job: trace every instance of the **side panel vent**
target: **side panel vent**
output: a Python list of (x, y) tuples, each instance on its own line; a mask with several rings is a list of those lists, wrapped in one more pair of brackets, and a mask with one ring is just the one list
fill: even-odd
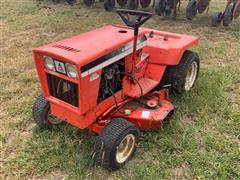
[(76, 53), (80, 52), (80, 50), (66, 46), (60, 45), (54, 45), (53, 47), (62, 49), (72, 52)]

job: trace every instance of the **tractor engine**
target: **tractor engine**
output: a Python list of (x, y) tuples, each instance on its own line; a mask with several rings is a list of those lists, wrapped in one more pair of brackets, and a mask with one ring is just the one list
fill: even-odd
[(101, 78), (99, 91), (98, 96), (98, 103), (104, 100), (113, 95), (118, 91), (122, 89), (122, 80), (123, 76), (122, 73), (124, 70), (124, 65), (120, 64), (122, 63), (119, 63), (124, 61), (120, 61), (116, 63), (115, 63), (108, 66), (104, 68), (103, 69)]

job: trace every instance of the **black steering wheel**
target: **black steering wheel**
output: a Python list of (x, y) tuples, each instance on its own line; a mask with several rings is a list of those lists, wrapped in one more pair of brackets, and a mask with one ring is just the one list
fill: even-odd
[[(135, 26), (140, 27), (142, 25), (153, 16), (153, 14), (148, 12), (134, 10), (122, 9), (117, 9), (116, 11), (119, 15), (125, 24), (130, 27), (137, 27)], [(130, 18), (132, 17), (136, 17), (134, 19)]]

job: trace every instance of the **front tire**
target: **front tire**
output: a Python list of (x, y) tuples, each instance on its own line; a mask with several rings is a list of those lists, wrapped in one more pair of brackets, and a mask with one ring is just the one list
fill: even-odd
[(110, 171), (113, 171), (118, 169), (128, 161), (134, 154), (138, 140), (139, 134), (139, 129), (133, 124), (122, 118), (115, 118), (107, 125), (106, 126), (96, 139), (94, 149), (94, 158), (95, 162), (101, 165), (105, 168)]
[(58, 124), (62, 122), (63, 121), (57, 118), (52, 115), (51, 116), (50, 109), (50, 105), (48, 101), (42, 96), (44, 95), (39, 95), (41, 96), (38, 96), (33, 106), (32, 110), (32, 114), (34, 119), (36, 123), (39, 127), (39, 128), (44, 129), (49, 129), (53, 127), (51, 126)]
[(194, 86), (198, 77), (200, 66), (200, 61), (197, 53), (188, 50), (186, 51), (185, 51), (178, 65), (174, 66), (168, 66), (166, 70), (163, 78), (163, 82), (166, 86), (170, 84), (172, 89), (176, 92), (180, 94), (190, 91)]

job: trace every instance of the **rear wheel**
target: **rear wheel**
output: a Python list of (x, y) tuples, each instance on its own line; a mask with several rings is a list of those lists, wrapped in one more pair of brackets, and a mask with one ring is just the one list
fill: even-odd
[(94, 149), (94, 160), (105, 168), (109, 170), (109, 171), (113, 171), (118, 169), (128, 161), (133, 155), (136, 149), (136, 146), (138, 141), (139, 133), (139, 129), (133, 124), (129, 122), (122, 118), (115, 118), (107, 125), (106, 126), (96, 139)]
[(190, 0), (187, 6), (186, 11), (186, 17), (188, 20), (192, 20), (195, 15), (196, 17), (197, 9), (197, 4), (196, 0)]
[(186, 92), (190, 91), (193, 87), (198, 77), (200, 65), (200, 61), (198, 55), (195, 53), (188, 50), (183, 54), (183, 55), (178, 65), (174, 66), (168, 66), (164, 75), (163, 82), (166, 85), (170, 84), (173, 90), (180, 94)]
[(217, 12), (213, 15), (212, 20), (212, 26), (214, 27), (218, 27), (220, 25), (222, 18), (222, 12)]
[(84, 0), (84, 4), (87, 6), (92, 6), (94, 4), (95, 0)]
[(132, 10), (138, 9), (139, 4), (139, 0), (127, 0), (127, 9)]
[(40, 128), (45, 129), (49, 129), (54, 125), (58, 124), (62, 122), (63, 121), (59, 119), (51, 114), (50, 109), (50, 105), (48, 101), (41, 95), (39, 96), (38, 96), (33, 106), (32, 111), (33, 117), (36, 123)]
[(234, 7), (234, 3), (230, 3), (232, 4), (229, 4), (225, 10), (223, 17), (223, 25), (225, 26), (229, 26), (231, 23), (233, 19), (233, 13)]
[(104, 0), (104, 9), (107, 11), (112, 11), (114, 9), (115, 5), (115, 0)]

